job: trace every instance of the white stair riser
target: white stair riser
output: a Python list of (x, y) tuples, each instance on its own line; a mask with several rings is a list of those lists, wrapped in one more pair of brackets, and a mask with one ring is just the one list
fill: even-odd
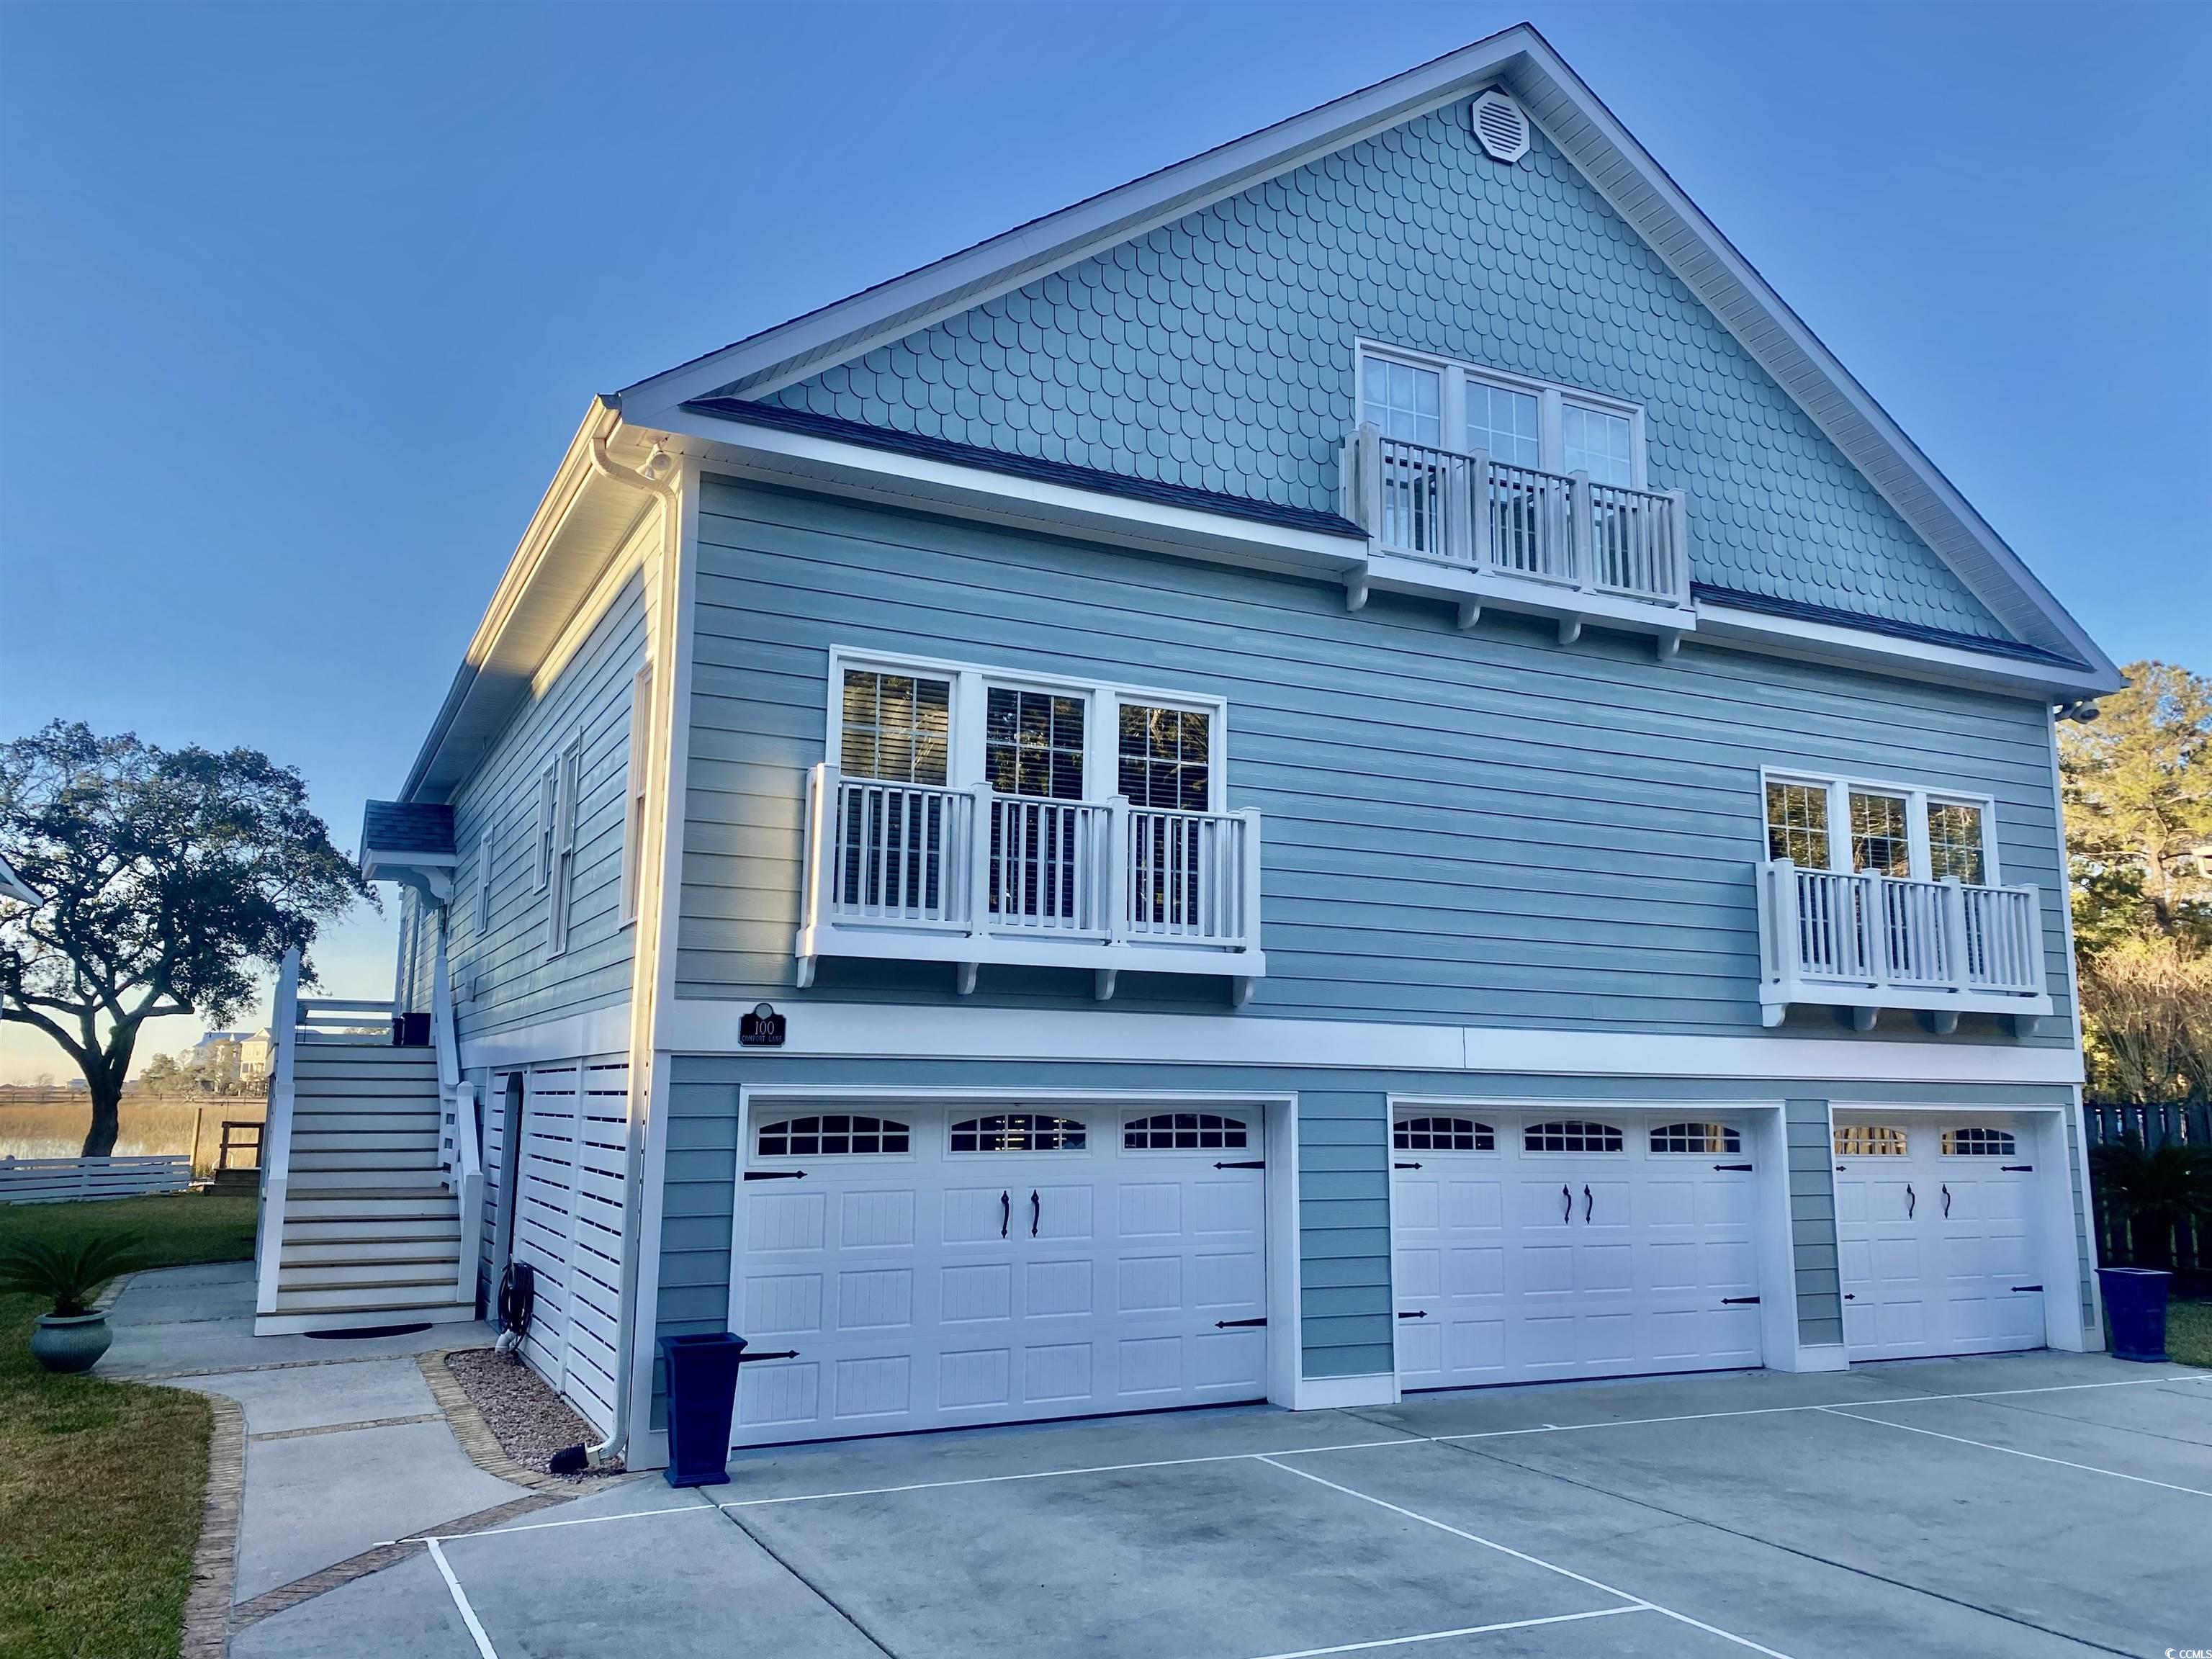
[(342, 1310), (321, 1312), (287, 1312), (256, 1316), (254, 1333), (258, 1336), (423, 1322), (438, 1324), (466, 1322), (475, 1318), (473, 1299), (392, 1309)]
[(410, 1239), (370, 1235), (330, 1240), (294, 1240), (289, 1234), (281, 1251), (280, 1264), (283, 1268), (350, 1265), (355, 1263), (437, 1261), (458, 1262), (460, 1242), (458, 1226), (441, 1235)]
[(399, 1244), (440, 1239), (459, 1239), (461, 1228), (450, 1206), (441, 1212), (434, 1209), (425, 1214), (411, 1215), (380, 1211), (373, 1214), (353, 1213), (303, 1220), (288, 1217), (283, 1231), (284, 1249), (298, 1246), (347, 1245), (361, 1240), (384, 1239)]
[[(436, 1182), (434, 1167), (398, 1169), (385, 1167), (294, 1170), (291, 1175), (288, 1205), (302, 1198), (347, 1188), (361, 1188), (408, 1189), (407, 1195), (440, 1194), (443, 1190)], [(449, 1206), (453, 1201), (450, 1193), (444, 1194)]]
[(453, 1303), (459, 1299), (458, 1296), (443, 1294), (441, 1287), (339, 1287), (289, 1291), (279, 1289), (275, 1311), (279, 1314), (313, 1311), (392, 1310), (396, 1316), (387, 1322), (404, 1322), (396, 1310)]
[(453, 1285), (459, 1267), (457, 1255), (441, 1265), (436, 1262), (360, 1262), (349, 1264), (288, 1266), (279, 1268), (279, 1295), (287, 1291), (315, 1291), (374, 1288), (390, 1291), (408, 1288), (434, 1293), (437, 1299), (444, 1299), (445, 1288)]
[(437, 1163), (438, 1139), (435, 1135), (398, 1134), (353, 1134), (349, 1135), (319, 1135), (295, 1139), (292, 1149), (293, 1169), (304, 1167), (301, 1160), (307, 1158), (329, 1158), (362, 1156), (384, 1158), (395, 1167), (419, 1167)]
[(442, 1117), (437, 1111), (411, 1108), (404, 1112), (360, 1112), (350, 1110), (301, 1110), (295, 1114), (293, 1133), (295, 1143), (309, 1134), (351, 1133), (425, 1133), (436, 1136), (441, 1128)]

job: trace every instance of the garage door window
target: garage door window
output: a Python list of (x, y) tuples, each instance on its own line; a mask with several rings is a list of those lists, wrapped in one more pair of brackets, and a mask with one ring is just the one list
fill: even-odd
[(1943, 1131), (1940, 1149), (1944, 1156), (2013, 1157), (2017, 1155), (2016, 1138), (2011, 1133), (1990, 1128), (1966, 1127)]
[(950, 1132), (950, 1150), (954, 1152), (1014, 1152), (1081, 1151), (1086, 1147), (1086, 1127), (1079, 1121), (1044, 1115), (1009, 1114), (973, 1118), (953, 1123)]
[(785, 1119), (762, 1124), (757, 1137), (758, 1154), (763, 1157), (803, 1157), (908, 1153), (910, 1147), (910, 1127), (903, 1122), (866, 1115), (834, 1115)]
[(1124, 1128), (1124, 1149), (1134, 1151), (1184, 1149), (1243, 1149), (1249, 1146), (1249, 1127), (1243, 1121), (1215, 1114), (1176, 1113), (1155, 1115), (1128, 1121)]
[(1487, 1152), (1495, 1151), (1495, 1133), (1492, 1126), (1468, 1118), (1452, 1116), (1424, 1116), (1401, 1119), (1394, 1128), (1394, 1149), (1401, 1151), (1443, 1151)]
[(1650, 1132), (1650, 1152), (1660, 1154), (1738, 1154), (1742, 1150), (1740, 1131), (1724, 1124), (1707, 1122), (1683, 1122), (1658, 1126)]
[(1619, 1153), (1624, 1151), (1624, 1134), (1619, 1127), (1599, 1121), (1554, 1121), (1529, 1125), (1524, 1132), (1524, 1151), (1531, 1152), (1592, 1152)]
[(1904, 1128), (1887, 1126), (1838, 1125), (1833, 1130), (1833, 1147), (1836, 1157), (1905, 1157), (1908, 1150), (1907, 1134)]

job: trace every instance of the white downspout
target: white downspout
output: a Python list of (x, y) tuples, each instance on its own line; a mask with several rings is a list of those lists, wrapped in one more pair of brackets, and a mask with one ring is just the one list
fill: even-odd
[[(647, 939), (653, 940), (652, 962), (657, 964), (660, 914), (657, 898), (647, 915), (647, 895), (658, 893), (659, 882), (646, 883), (643, 867), (638, 872), (640, 903), (633, 939), (629, 1091), (632, 1110), (628, 1114), (624, 1191), (624, 1246), (617, 1332), (612, 1423), (606, 1440), (585, 1448), (587, 1465), (594, 1468), (626, 1453), (630, 1435), (634, 1334), (642, 1313), (636, 1306), (640, 1254), (645, 1246), (643, 1191), (646, 1115), (638, 1103), (649, 1099), (653, 1036), (653, 1003), (657, 971), (648, 979)], [(619, 423), (619, 410), (609, 404), (589, 441), (589, 458), (593, 472), (614, 484), (642, 491), (653, 499), (659, 510), (664, 574), (675, 559), (678, 498), (677, 491), (650, 473), (618, 466), (607, 453), (606, 439)], [(647, 793), (648, 804), (659, 796), (665, 812), (672, 782), (664, 778), (661, 789)], [(659, 684), (672, 672), (672, 665), (655, 664), (655, 702), (660, 701)], [(651, 842), (641, 822), (637, 854), (641, 861)], [(665, 745), (654, 740), (648, 727), (647, 750), (663, 753)]]

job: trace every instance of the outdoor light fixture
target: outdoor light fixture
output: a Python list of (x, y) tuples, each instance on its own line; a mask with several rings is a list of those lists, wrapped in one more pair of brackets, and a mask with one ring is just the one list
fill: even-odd
[(674, 459), (659, 443), (656, 442), (643, 465), (639, 469), (640, 472), (649, 480), (658, 483), (674, 466)]

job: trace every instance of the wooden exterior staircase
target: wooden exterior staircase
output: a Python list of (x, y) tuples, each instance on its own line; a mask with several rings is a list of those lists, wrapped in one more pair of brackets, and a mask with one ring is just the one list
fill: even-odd
[(473, 1209), (481, 1194), (473, 1097), (459, 1079), (451, 1018), (441, 994), (432, 1013), (429, 1046), (396, 1047), (390, 1003), (299, 999), (298, 962), (293, 952), (279, 972), (270, 1109), (262, 1155), (262, 1206), (257, 1245), (257, 1335), (472, 1320), (476, 1316), (477, 1236)]

